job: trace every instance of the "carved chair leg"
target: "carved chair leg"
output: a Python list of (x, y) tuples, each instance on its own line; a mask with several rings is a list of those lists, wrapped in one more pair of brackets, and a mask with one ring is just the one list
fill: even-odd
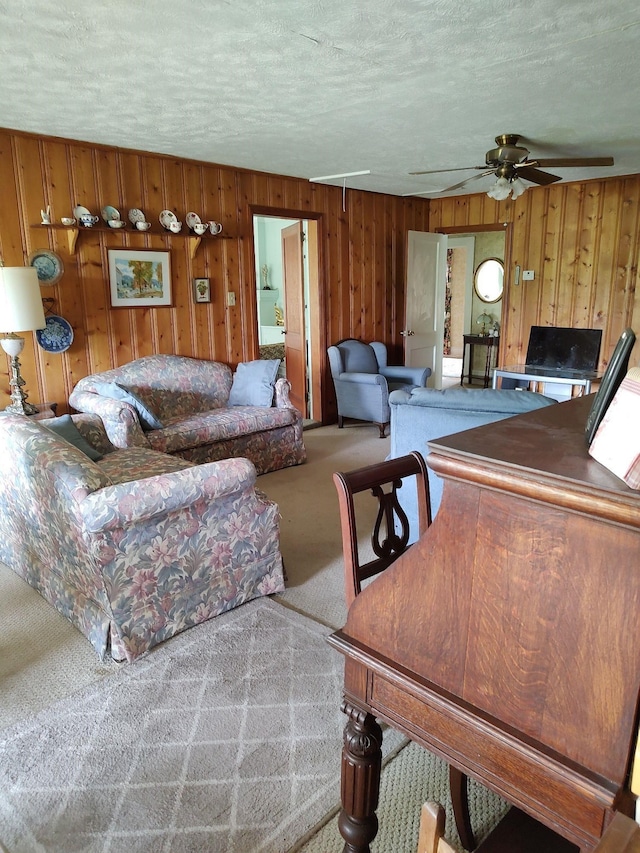
[(370, 844), (377, 834), (378, 822), (375, 812), (378, 804), (381, 764), (382, 730), (372, 715), (344, 701), (341, 709), (349, 718), (344, 730), (342, 758), (341, 791), (342, 810), (338, 822), (340, 832), (345, 842), (343, 853), (370, 853)]
[(457, 830), (463, 847), (467, 850), (474, 850), (476, 845), (471, 824), (468, 803), (468, 793), (467, 776), (450, 764), (449, 771), (450, 787), (454, 816)]

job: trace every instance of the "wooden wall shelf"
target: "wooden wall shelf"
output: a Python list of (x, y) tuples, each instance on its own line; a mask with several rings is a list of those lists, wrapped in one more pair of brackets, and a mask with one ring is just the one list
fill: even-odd
[(125, 235), (124, 234), (132, 235), (133, 234), (147, 236), (151, 235), (155, 236), (188, 239), (190, 243), (190, 258), (194, 258), (202, 240), (231, 239), (230, 235), (222, 233), (217, 235), (207, 233), (201, 236), (196, 235), (189, 231), (175, 233), (162, 229), (152, 228), (145, 231), (140, 231), (136, 228), (126, 227), (118, 229), (111, 228), (107, 225), (96, 225), (88, 227), (70, 226), (54, 223), (49, 224), (37, 223), (30, 226), (35, 228), (66, 231), (67, 235), (68, 245), (70, 255), (75, 255), (78, 235), (82, 232), (96, 232)]

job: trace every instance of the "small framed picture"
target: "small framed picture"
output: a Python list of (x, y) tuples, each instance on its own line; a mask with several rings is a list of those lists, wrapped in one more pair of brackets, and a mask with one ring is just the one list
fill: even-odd
[(209, 278), (194, 278), (193, 283), (194, 301), (197, 303), (207, 303), (211, 302), (210, 287), (210, 283)]
[(172, 302), (170, 272), (170, 253), (166, 251), (132, 250), (125, 248), (108, 250), (111, 303), (112, 307), (147, 307), (170, 306)]

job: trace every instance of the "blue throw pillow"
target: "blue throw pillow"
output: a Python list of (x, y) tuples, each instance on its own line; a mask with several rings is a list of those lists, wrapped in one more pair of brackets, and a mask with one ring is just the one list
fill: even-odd
[(103, 382), (94, 384), (95, 393), (114, 399), (129, 403), (136, 411), (138, 415), (143, 429), (150, 430), (159, 429), (163, 429), (163, 424), (138, 395), (130, 390), (115, 382), (109, 383)]
[(56, 418), (46, 419), (39, 421), (41, 425), (53, 432), (71, 444), (83, 453), (93, 461), (97, 461), (102, 459), (103, 455), (86, 441), (73, 422), (71, 416), (67, 414)]
[(271, 406), (274, 392), (274, 385), (281, 359), (266, 360), (238, 363), (229, 397), (229, 406)]

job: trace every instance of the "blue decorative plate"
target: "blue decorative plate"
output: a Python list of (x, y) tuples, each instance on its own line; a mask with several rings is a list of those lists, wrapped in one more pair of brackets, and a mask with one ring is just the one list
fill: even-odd
[(40, 347), (49, 352), (56, 353), (61, 353), (69, 349), (73, 341), (74, 335), (72, 327), (63, 317), (56, 315), (48, 315), (46, 318), (46, 327), (35, 332), (38, 343)]
[(60, 257), (54, 252), (43, 249), (37, 249), (29, 255), (28, 263), (36, 269), (39, 281), (41, 285), (53, 285), (57, 283), (61, 277), (64, 271), (63, 263)]

